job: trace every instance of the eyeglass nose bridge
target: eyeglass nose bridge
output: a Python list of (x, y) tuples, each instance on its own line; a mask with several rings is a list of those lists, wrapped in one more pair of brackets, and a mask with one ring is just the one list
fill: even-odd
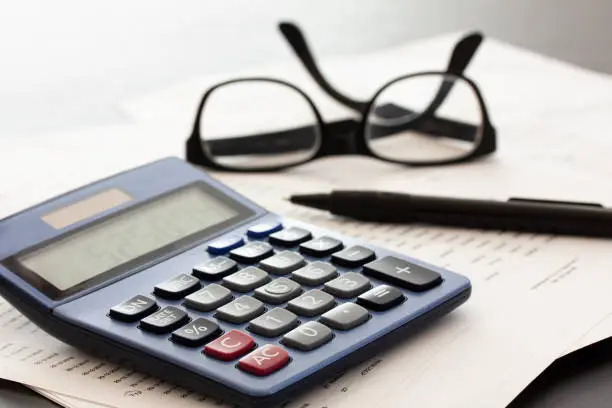
[(320, 154), (322, 156), (326, 156), (350, 154), (357, 154), (361, 153), (359, 148), (358, 135), (359, 123), (354, 119), (347, 119), (328, 123), (324, 126), (323, 130)]

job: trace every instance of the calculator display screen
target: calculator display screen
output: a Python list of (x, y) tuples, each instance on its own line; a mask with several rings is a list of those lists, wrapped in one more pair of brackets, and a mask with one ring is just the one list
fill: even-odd
[(232, 224), (245, 216), (244, 210), (229, 203), (227, 197), (221, 198), (196, 184), (162, 196), (93, 224), (44, 246), (17, 257), (16, 261), (29, 272), (38, 276), (61, 292), (113, 270), (137, 260), (144, 261), (157, 252), (167, 253), (173, 245), (213, 230), (221, 224)]

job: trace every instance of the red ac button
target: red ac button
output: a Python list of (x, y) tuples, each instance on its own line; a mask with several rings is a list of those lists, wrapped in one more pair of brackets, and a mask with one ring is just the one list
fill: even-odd
[(268, 375), (278, 370), (286, 365), (289, 360), (289, 355), (285, 350), (277, 346), (268, 344), (257, 349), (246, 356), (240, 359), (238, 364), (239, 368), (255, 375), (262, 376)]

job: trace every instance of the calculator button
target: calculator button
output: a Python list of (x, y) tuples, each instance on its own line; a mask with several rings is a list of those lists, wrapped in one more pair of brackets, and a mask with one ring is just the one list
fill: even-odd
[(217, 255), (224, 254), (231, 250), (239, 247), (244, 245), (244, 240), (242, 236), (236, 235), (229, 235), (218, 239), (208, 244), (207, 251), (212, 254)]
[(288, 301), (299, 295), (302, 291), (301, 286), (297, 283), (286, 278), (280, 278), (273, 280), (267, 284), (256, 289), (254, 293), (255, 297), (264, 302), (277, 305)]
[(338, 265), (351, 268), (362, 266), (362, 265), (375, 259), (375, 253), (371, 250), (367, 248), (356, 245), (358, 246), (353, 246), (336, 253), (332, 255), (332, 262)]
[(226, 257), (220, 256), (204, 262), (193, 267), (192, 274), (198, 278), (203, 280), (212, 281), (220, 279), (238, 270), (238, 266), (235, 261)]
[(261, 286), (270, 281), (268, 273), (258, 268), (250, 266), (228, 276), (223, 279), (223, 285), (233, 290), (244, 293), (249, 292), (260, 286)]
[(357, 303), (369, 309), (377, 311), (383, 311), (398, 305), (404, 301), (404, 297), (398, 289), (387, 285), (380, 285), (359, 296), (357, 299)]
[(210, 320), (203, 318), (198, 318), (173, 332), (171, 337), (173, 341), (187, 346), (194, 347), (200, 346), (214, 338), (221, 332), (219, 325)]
[(241, 358), (238, 363), (238, 367), (242, 370), (258, 376), (266, 376), (284, 367), (289, 361), (289, 355), (285, 350), (278, 346), (267, 344), (257, 349), (246, 356)]
[(242, 296), (219, 308), (215, 316), (217, 318), (228, 322), (237, 324), (246, 322), (262, 314), (265, 310), (263, 303), (249, 296)]
[(337, 251), (341, 250), (343, 247), (343, 243), (336, 239), (327, 236), (324, 236), (305, 242), (300, 245), (299, 249), (303, 254), (308, 255), (314, 257), (326, 257)]
[(283, 344), (289, 347), (305, 351), (309, 351), (321, 346), (330, 341), (333, 337), (332, 331), (329, 328), (322, 324), (314, 321), (310, 321), (296, 328), (284, 336), (282, 340)]
[(330, 309), (335, 305), (334, 298), (330, 295), (320, 290), (315, 289), (307, 292), (297, 298), (290, 301), (287, 305), (288, 309), (299, 315), (310, 317), (318, 315), (325, 312)]
[(129, 322), (134, 322), (141, 319), (154, 311), (158, 308), (156, 303), (153, 299), (140, 295), (138, 295), (111, 308), (109, 312), (109, 316), (114, 319)]
[(282, 224), (273, 222), (271, 223), (263, 223), (252, 226), (248, 228), (247, 233), (248, 236), (254, 238), (263, 238), (274, 232), (278, 231), (282, 229)]
[(260, 262), (259, 266), (266, 271), (275, 275), (286, 275), (307, 264), (304, 258), (299, 253), (290, 251), (282, 251), (271, 257)]
[(269, 242), (275, 245), (290, 247), (295, 246), (301, 243), (309, 240), (312, 236), (311, 232), (297, 227), (291, 227), (274, 233), (269, 236)]
[(302, 284), (310, 286), (317, 286), (337, 276), (337, 269), (331, 264), (319, 261), (315, 261), (293, 272), (291, 276), (292, 279)]
[(246, 264), (253, 264), (258, 262), (268, 257), (273, 255), (274, 252), (272, 247), (268, 244), (264, 242), (252, 242), (246, 245), (235, 249), (230, 252), (230, 257), (238, 262)]
[(405, 288), (414, 291), (421, 292), (432, 288), (438, 285), (442, 282), (442, 278), (439, 273), (399, 258), (391, 256), (387, 256), (363, 266), (363, 273), (373, 277)]
[(237, 330), (231, 330), (205, 346), (204, 353), (209, 356), (224, 361), (230, 361), (243, 355), (250, 351), (255, 345), (254, 340), (249, 335)]
[(371, 288), (370, 282), (367, 278), (360, 274), (352, 272), (348, 272), (343, 274), (339, 277), (329, 282), (325, 283), (323, 290), (337, 297), (344, 298), (352, 298), (357, 296)]
[(201, 287), (200, 281), (196, 277), (185, 274), (181, 274), (159, 284), (154, 287), (154, 294), (167, 299), (179, 299), (195, 291)]
[(140, 321), (140, 328), (147, 331), (155, 333), (168, 333), (176, 329), (186, 323), (189, 319), (186, 313), (182, 310), (176, 307), (168, 306), (145, 318)]
[(189, 308), (204, 312), (207, 312), (215, 309), (227, 303), (232, 300), (232, 295), (230, 290), (217, 284), (211, 284), (185, 297), (183, 305)]
[(369, 312), (364, 308), (354, 303), (347, 302), (338, 306), (322, 315), (320, 321), (331, 328), (339, 330), (349, 330), (362, 324), (369, 319)]
[(287, 332), (295, 327), (298, 323), (297, 315), (283, 308), (275, 308), (270, 310), (262, 315), (250, 321), (248, 329), (257, 334), (267, 337), (275, 337)]

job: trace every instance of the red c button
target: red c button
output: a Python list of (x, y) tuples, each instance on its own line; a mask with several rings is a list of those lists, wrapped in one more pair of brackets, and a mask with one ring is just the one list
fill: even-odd
[(236, 330), (232, 330), (205, 346), (204, 353), (209, 356), (224, 361), (230, 361), (246, 353), (252, 349), (254, 345), (254, 341), (251, 337), (244, 333)]

